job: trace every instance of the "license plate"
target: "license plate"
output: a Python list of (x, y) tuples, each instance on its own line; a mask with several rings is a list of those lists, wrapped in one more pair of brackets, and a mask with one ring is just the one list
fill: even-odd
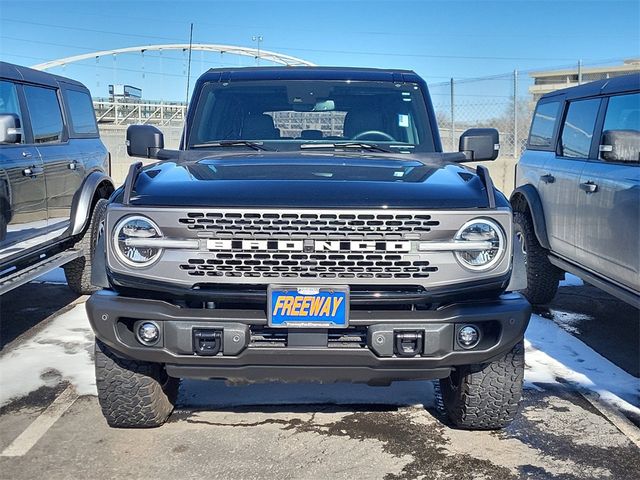
[(348, 287), (302, 287), (270, 286), (268, 290), (268, 323), (270, 327), (299, 328), (344, 328), (348, 326), (349, 298), (349, 292)]

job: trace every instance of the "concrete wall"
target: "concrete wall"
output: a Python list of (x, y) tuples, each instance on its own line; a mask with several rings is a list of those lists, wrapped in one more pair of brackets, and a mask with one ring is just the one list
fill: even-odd
[[(126, 126), (101, 126), (100, 130), (102, 139), (111, 154), (112, 168), (112, 176), (117, 185), (123, 183), (128, 171), (130, 165), (134, 162), (140, 160), (129, 157), (126, 152)], [(514, 178), (516, 158), (504, 156), (492, 162), (482, 162), (489, 170), (495, 186), (508, 196), (514, 188)], [(158, 127), (163, 131), (165, 138), (165, 148), (174, 149), (178, 148), (179, 143), (182, 132), (182, 127), (170, 126)], [(151, 160), (146, 163), (152, 163)]]
[[(103, 142), (111, 154), (111, 175), (117, 185), (123, 184), (131, 164), (142, 159), (128, 157), (126, 150), (126, 126), (122, 126), (100, 125), (100, 133)], [(168, 127), (158, 127), (164, 134), (165, 144), (165, 148), (177, 150), (182, 132), (182, 127), (166, 126)], [(152, 163), (153, 161), (143, 161), (143, 163)]]
[(505, 157), (500, 157), (494, 161), (490, 161), (478, 163), (471, 163), (467, 165), (474, 167), (478, 164), (484, 165), (489, 171), (495, 186), (508, 197), (514, 189), (515, 179), (515, 166), (518, 160), (511, 156), (503, 156)]

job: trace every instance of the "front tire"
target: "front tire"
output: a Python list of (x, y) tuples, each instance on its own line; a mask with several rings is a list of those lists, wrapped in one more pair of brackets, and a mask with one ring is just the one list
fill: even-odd
[(162, 364), (119, 358), (101, 340), (95, 339), (95, 368), (99, 402), (104, 416), (109, 426), (120, 428), (149, 428), (161, 426), (173, 411), (178, 392), (179, 380), (168, 376)]
[(107, 199), (99, 199), (96, 203), (93, 209), (92, 215), (89, 221), (89, 225), (76, 244), (74, 248), (81, 250), (84, 254), (63, 266), (68, 286), (76, 293), (80, 295), (84, 295), (93, 293), (99, 289), (91, 284), (91, 268), (94, 255), (97, 237), (102, 224), (108, 203)]
[(530, 216), (522, 212), (514, 212), (514, 228), (516, 236), (520, 242), (515, 244), (513, 248), (522, 248), (525, 258), (527, 282), (527, 287), (521, 292), (532, 305), (545, 305), (552, 301), (557, 292), (562, 271), (549, 262), (547, 250), (541, 246), (537, 239)]
[(524, 346), (522, 341), (515, 345), (511, 351), (499, 359), (484, 365), (458, 367), (449, 377), (440, 380), (440, 391), (442, 407), (451, 422), (455, 427), (473, 430), (492, 430), (504, 428), (512, 421), (518, 411), (518, 404), (521, 398), (524, 373)]

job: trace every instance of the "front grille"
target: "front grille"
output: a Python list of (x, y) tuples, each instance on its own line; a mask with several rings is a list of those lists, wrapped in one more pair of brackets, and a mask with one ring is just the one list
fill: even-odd
[[(221, 285), (240, 286), (240, 290), (268, 285), (348, 285), (352, 288), (365, 286), (374, 287), (397, 285), (427, 289), (456, 283), (471, 282), (481, 277), (505, 275), (509, 269), (510, 249), (496, 268), (486, 273), (472, 272), (461, 266), (451, 251), (421, 248), (421, 242), (445, 243), (451, 241), (462, 225), (479, 216), (488, 216), (502, 224), (508, 239), (511, 234), (511, 212), (507, 209), (487, 210), (458, 208), (454, 209), (340, 208), (214, 207), (136, 207), (135, 212), (153, 219), (168, 242), (159, 261), (143, 269), (136, 269), (135, 275), (141, 279), (199, 290)], [(132, 269), (120, 262), (113, 244), (107, 250), (109, 268), (116, 274), (132, 276)], [(110, 206), (107, 216), (107, 230), (112, 231), (120, 219), (132, 213), (131, 207)]]
[(345, 253), (329, 254), (234, 252), (211, 252), (212, 258), (191, 258), (185, 263), (180, 264), (180, 268), (193, 277), (262, 278), (312, 278), (329, 279), (333, 278), (346, 279), (424, 279), (439, 269), (425, 260), (407, 261), (402, 254), (359, 254)]
[(371, 239), (384, 239), (388, 240), (401, 239), (408, 233), (425, 234), (440, 223), (427, 214), (375, 213), (358, 214), (353, 213), (273, 213), (213, 212), (209, 213), (197, 212), (190, 212), (185, 216), (181, 216), (177, 221), (191, 230), (205, 232), (216, 238), (229, 238), (252, 239), (271, 238), (296, 239), (303, 238), (326, 239), (358, 239), (364, 237)]
[(438, 269), (427, 260), (413, 256), (407, 261), (403, 253), (386, 251), (383, 245), (376, 243), (376, 248), (366, 252), (354, 252), (349, 250), (349, 243), (341, 244), (340, 249), (331, 252), (281, 251), (271, 246), (262, 251), (249, 251), (236, 246), (239, 240), (267, 240), (346, 241), (363, 240), (376, 242), (412, 239), (420, 239), (440, 223), (429, 214), (379, 212), (363, 213), (320, 212), (316, 213), (272, 212), (190, 212), (178, 218), (178, 223), (205, 238), (213, 238), (217, 240), (232, 239), (235, 246), (228, 251), (208, 252), (207, 257), (188, 258), (178, 266), (191, 277), (205, 279), (210, 278), (223, 279), (240, 278), (255, 279), (296, 278), (319, 279), (406, 279), (425, 279)]

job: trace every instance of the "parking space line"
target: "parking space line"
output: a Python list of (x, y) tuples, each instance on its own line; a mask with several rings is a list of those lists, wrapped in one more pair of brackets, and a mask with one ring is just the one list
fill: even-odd
[(640, 449), (640, 430), (627, 418), (620, 412), (604, 403), (595, 392), (580, 389), (580, 394), (595, 408), (603, 415), (624, 435)]
[(65, 412), (75, 401), (79, 397), (73, 388), (70, 384), (61, 394), (8, 446), (0, 453), (0, 457), (13, 457), (25, 455), (39, 440), (48, 430)]

